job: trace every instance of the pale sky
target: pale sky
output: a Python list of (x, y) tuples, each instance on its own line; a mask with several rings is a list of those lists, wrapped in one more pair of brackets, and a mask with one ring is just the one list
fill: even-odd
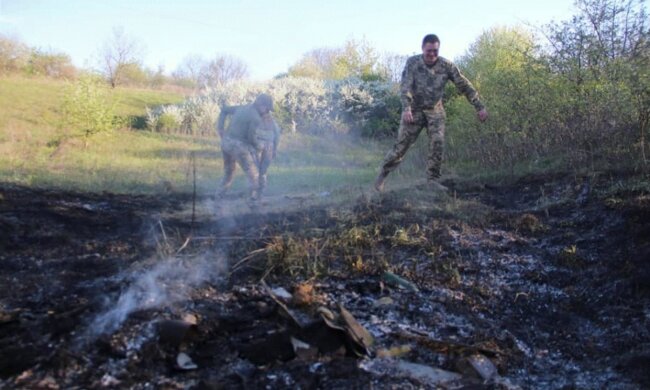
[(572, 0), (547, 0), (543, 1), (511, 0), (472, 1), (468, 0), (427, 1), (349, 0), (278, 0), (272, 1), (242, 0), (0, 0), (0, 34), (19, 39), (29, 46), (69, 54), (77, 67), (94, 67), (101, 45), (110, 38), (115, 27), (121, 28), (125, 34), (143, 46), (143, 64), (153, 69), (163, 64), (166, 73), (171, 73), (187, 55), (197, 55), (209, 60), (218, 53), (231, 55), (245, 61), (253, 79), (263, 80), (285, 71), (311, 49), (325, 47), (341, 47), (348, 39), (364, 40), (381, 53), (409, 54), (420, 53), (421, 38), (428, 33), (436, 33), (441, 38), (441, 55), (451, 59), (463, 54), (482, 32), (492, 27), (525, 24), (540, 26), (555, 20), (568, 20), (575, 12)]

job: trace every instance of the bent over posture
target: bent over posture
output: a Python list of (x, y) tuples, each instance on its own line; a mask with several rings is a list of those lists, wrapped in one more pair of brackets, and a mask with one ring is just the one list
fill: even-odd
[(433, 188), (439, 190), (447, 190), (439, 181), (444, 147), (445, 112), (442, 100), (446, 81), (452, 81), (461, 93), (463, 93), (476, 110), (480, 121), (486, 121), (488, 114), (480, 100), (477, 92), (472, 85), (460, 72), (456, 65), (444, 58), (438, 56), (440, 44), (439, 38), (432, 33), (424, 37), (422, 44), (422, 54), (413, 56), (408, 59), (404, 68), (400, 85), (402, 108), (401, 121), (396, 142), (390, 151), (386, 154), (375, 182), (375, 190), (383, 191), (385, 179), (402, 161), (407, 151), (416, 140), (422, 129), (426, 127), (429, 138), (429, 153), (427, 161), (427, 179)]
[(261, 196), (267, 186), (267, 172), (273, 160), (276, 156), (281, 134), (281, 129), (269, 112), (262, 116), (262, 125), (257, 129), (256, 134), (257, 145), (256, 156), (256, 161), (258, 165), (259, 173), (259, 195)]
[[(219, 191), (217, 196), (223, 196), (228, 190), (232, 184), (237, 163), (242, 168), (248, 179), (250, 191), (250, 200), (257, 200), (259, 196), (259, 169), (255, 160), (259, 148), (257, 136), (257, 130), (264, 125), (263, 116), (268, 115), (273, 108), (272, 98), (266, 94), (260, 94), (252, 104), (240, 106), (223, 106), (217, 124), (217, 130), (221, 138), (221, 144), (224, 167), (224, 174)], [(228, 116), (232, 116), (226, 131), (225, 123)]]

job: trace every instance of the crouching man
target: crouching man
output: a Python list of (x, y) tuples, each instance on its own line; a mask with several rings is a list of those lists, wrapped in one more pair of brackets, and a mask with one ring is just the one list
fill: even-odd
[[(260, 147), (257, 136), (257, 130), (265, 127), (265, 116), (269, 116), (269, 112), (273, 110), (273, 104), (271, 96), (260, 93), (252, 104), (240, 106), (223, 106), (217, 124), (217, 130), (221, 138), (221, 144), (224, 168), (224, 175), (217, 193), (218, 198), (222, 196), (231, 188), (237, 163), (247, 175), (249, 186), (249, 196), (251, 201), (259, 200), (260, 193), (260, 176), (257, 158)], [(227, 117), (231, 117), (229, 124), (226, 129), (226, 121)]]

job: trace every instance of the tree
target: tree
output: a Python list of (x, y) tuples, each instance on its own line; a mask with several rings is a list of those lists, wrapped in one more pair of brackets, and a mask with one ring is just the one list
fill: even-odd
[(241, 59), (227, 55), (221, 54), (217, 54), (213, 59), (203, 65), (200, 69), (198, 81), (200, 86), (204, 88), (209, 87), (216, 87), (227, 83), (244, 79), (248, 76), (248, 67)]
[[(641, 161), (647, 165), (646, 147), (650, 110), (650, 32), (647, 13), (642, 0), (577, 0), (575, 4), (579, 12), (572, 20), (546, 26), (545, 34), (549, 44), (549, 55), (547, 59), (553, 68), (562, 78), (571, 91), (571, 103), (567, 108), (579, 133), (583, 135), (581, 148), (591, 157), (604, 156), (602, 149), (607, 144), (611, 150), (622, 150), (637, 142), (640, 146)], [(633, 128), (638, 135), (632, 137)]]
[[(490, 121), (480, 125), (475, 119), (472, 107), (467, 104), (465, 97), (449, 84), (445, 96), (451, 141), (449, 151), (468, 159), (473, 158), (485, 165), (513, 167), (519, 161), (542, 154), (548, 144), (540, 133), (546, 129), (545, 120), (549, 118), (547, 104), (554, 92), (549, 83), (550, 72), (537, 60), (539, 53), (533, 34), (523, 27), (494, 27), (482, 33), (470, 47), (466, 54), (455, 62), (478, 90), (491, 115)], [(538, 142), (527, 143), (531, 137), (537, 137)], [(477, 132), (477, 125), (484, 131)], [(458, 149), (454, 145), (462, 145)]]
[(356, 78), (367, 81), (383, 80), (385, 78), (379, 63), (379, 56), (374, 49), (364, 40), (359, 41), (355, 40), (348, 40), (342, 48), (321, 48), (313, 50), (307, 53), (294, 65), (289, 70), (288, 75), (294, 77), (304, 77), (328, 80), (341, 80), (349, 78)]
[(100, 68), (109, 84), (114, 88), (122, 82), (125, 75), (135, 67), (140, 67), (142, 52), (142, 46), (134, 39), (125, 34), (124, 29), (115, 27), (113, 30), (112, 36), (106, 41), (100, 51)]
[(82, 137), (84, 140), (84, 145), (87, 146), (90, 137), (94, 134), (113, 130), (121, 125), (115, 115), (115, 108), (116, 102), (112, 97), (110, 91), (107, 86), (95, 77), (87, 75), (81, 77), (67, 89), (61, 111), (64, 113), (64, 121), (67, 128), (66, 136), (51, 143), (54, 145), (59, 144), (65, 137)]
[(349, 40), (345, 45), (340, 54), (335, 60), (332, 77), (334, 79), (343, 79), (353, 77), (366, 81), (375, 81), (383, 79), (378, 67), (379, 56), (374, 48), (366, 41)]
[(319, 79), (326, 79), (332, 77), (331, 70), (336, 59), (340, 54), (340, 49), (326, 48), (317, 48), (303, 55), (300, 60), (289, 68), (288, 75), (294, 77), (301, 77)]
[(14, 73), (23, 70), (29, 61), (30, 51), (28, 47), (17, 39), (6, 36), (0, 34), (0, 74), (5, 73)]
[(186, 87), (196, 88), (199, 84), (201, 69), (204, 66), (206, 62), (200, 55), (194, 54), (186, 56), (172, 73), (172, 78), (176, 84)]
[(60, 53), (48, 52), (35, 49), (36, 50), (32, 50), (27, 68), (27, 72), (30, 74), (58, 78), (71, 79), (75, 77), (77, 71), (73, 64), (69, 55)]
[(398, 83), (401, 81), (401, 77), (404, 67), (409, 56), (391, 53), (385, 53), (380, 57), (378, 61), (378, 65), (379, 73), (382, 74), (384, 79), (390, 82), (394, 83)]

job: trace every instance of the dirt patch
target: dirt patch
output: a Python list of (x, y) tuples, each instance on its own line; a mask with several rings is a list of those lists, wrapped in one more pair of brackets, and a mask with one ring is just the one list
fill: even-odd
[(433, 194), (423, 185), (381, 195), (362, 195), (347, 204), (323, 204), (323, 194), (276, 197), (252, 208), (235, 195), (225, 200), (168, 195), (161, 197), (71, 193), (0, 186), (0, 376), (1, 387), (213, 388), (608, 388), (633, 389), (649, 387), (650, 329), (650, 194), (641, 190), (611, 191), (610, 183), (557, 178), (530, 179), (512, 185), (487, 188), (450, 183), (450, 195)]

